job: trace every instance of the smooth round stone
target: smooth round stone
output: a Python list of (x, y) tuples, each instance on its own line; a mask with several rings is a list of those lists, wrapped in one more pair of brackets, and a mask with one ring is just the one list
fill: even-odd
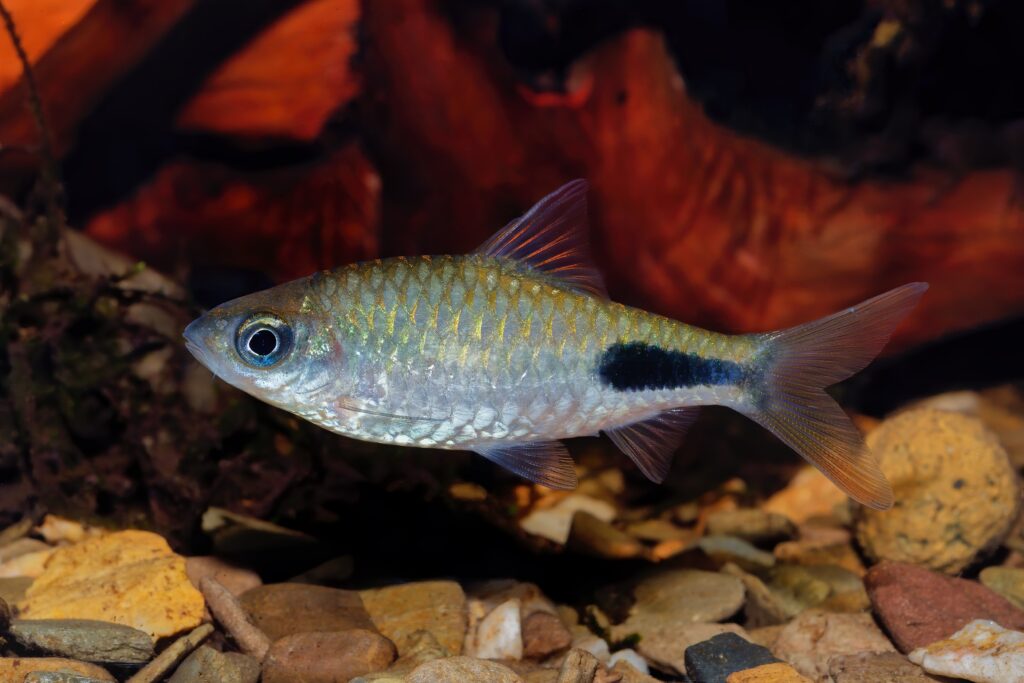
[(731, 561), (747, 571), (754, 571), (770, 568), (775, 565), (776, 559), (773, 554), (759, 549), (741, 538), (730, 536), (713, 535), (703, 537), (697, 542), (697, 546), (711, 559), (721, 565)]
[(261, 672), (260, 662), (256, 658), (234, 652), (221, 653), (206, 645), (198, 648), (181, 663), (166, 683), (257, 683)]
[(796, 528), (792, 521), (784, 515), (757, 508), (745, 508), (747, 509), (723, 510), (713, 512), (708, 515), (706, 531), (710, 535), (734, 536), (755, 543), (765, 543), (793, 538), (796, 534)]
[(980, 420), (961, 414), (931, 409), (906, 410), (887, 419), (867, 436), (867, 443), (893, 487), (898, 505), (890, 510), (880, 511), (858, 506), (855, 524), (857, 538), (866, 554), (875, 561), (885, 560), (911, 563), (953, 575), (999, 545), (1009, 532), (1019, 509), (1020, 487), (1016, 473), (998, 439)]
[(295, 633), (343, 631), (351, 629), (376, 630), (358, 592), (300, 583), (282, 583), (257, 586), (243, 593), (239, 599), (240, 603), (251, 616), (255, 625), (273, 641)]
[(876, 626), (870, 614), (864, 613), (830, 613), (817, 610), (809, 610), (799, 615), (783, 628), (776, 639), (772, 651), (779, 657), (795, 667), (800, 673), (814, 680), (824, 680), (828, 673), (830, 659), (834, 657), (867, 652), (894, 652), (895, 648)]

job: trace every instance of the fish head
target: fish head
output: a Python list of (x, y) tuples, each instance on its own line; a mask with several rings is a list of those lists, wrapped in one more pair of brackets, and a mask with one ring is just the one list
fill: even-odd
[(330, 320), (318, 306), (308, 277), (221, 304), (189, 324), (183, 332), (187, 347), (196, 359), (224, 381), (268, 403), (295, 412), (304, 407), (314, 406), (325, 396), (337, 396), (344, 378), (345, 355)]

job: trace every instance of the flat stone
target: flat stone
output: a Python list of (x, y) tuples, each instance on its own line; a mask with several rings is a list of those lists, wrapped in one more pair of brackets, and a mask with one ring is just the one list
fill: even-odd
[(0, 578), (0, 597), (10, 605), (16, 604), (23, 600), (28, 589), (35, 580), (31, 577), (14, 577), (12, 578)]
[(867, 443), (893, 487), (899, 504), (890, 510), (880, 511), (858, 506), (855, 522), (856, 536), (866, 555), (876, 561), (885, 560), (910, 563), (954, 575), (986, 553), (996, 548), (1007, 535), (1018, 515), (1020, 491), (1016, 473), (997, 437), (978, 419), (961, 414), (933, 409), (911, 409), (899, 413), (887, 419), (867, 437)]
[(14, 657), (12, 658), (0, 658), (0, 681), (22, 682), (30, 672), (47, 672), (73, 674), (105, 682), (112, 682), (116, 680), (106, 670), (97, 665), (64, 658)]
[(558, 616), (546, 612), (538, 611), (525, 618), (522, 625), (523, 657), (534, 659), (542, 659), (569, 647), (572, 641), (572, 635)]
[(764, 511), (782, 515), (797, 524), (802, 524), (811, 518), (827, 518), (833, 516), (837, 507), (846, 506), (848, 500), (844, 493), (816, 469), (810, 466), (804, 466), (786, 487), (769, 498), (762, 507)]
[(202, 596), (190, 583), (185, 572), (185, 559), (173, 553), (164, 538), (149, 532), (129, 530), (93, 537), (74, 545), (58, 548), (50, 558), (44, 571), (27, 590), (25, 598), (19, 605), (20, 615), (27, 619), (93, 619), (121, 624), (141, 630), (154, 638), (170, 636), (198, 625), (203, 617), (204, 603)]
[(733, 633), (724, 633), (686, 648), (684, 657), (687, 675), (696, 683), (727, 683), (729, 674), (780, 661), (767, 649), (752, 643)]
[(534, 510), (520, 521), (520, 527), (529, 533), (546, 538), (560, 544), (565, 544), (568, 540), (574, 516), (577, 511), (585, 511), (602, 521), (609, 522), (615, 518), (616, 510), (614, 506), (602, 500), (576, 493), (569, 495), (550, 508)]
[(621, 676), (621, 683), (658, 683), (658, 679), (656, 679), (632, 665), (629, 661), (619, 660), (611, 667), (611, 672)]
[(667, 520), (661, 519), (649, 519), (629, 524), (626, 529), (628, 534), (640, 540), (655, 542), (678, 540), (689, 541), (695, 536), (692, 530), (682, 528)]
[(1006, 599), (1018, 608), (1024, 610), (1024, 569), (998, 566), (991, 566), (982, 570), (979, 576), (981, 583)]
[(37, 539), (27, 538), (20, 538), (7, 545), (0, 547), (0, 564), (24, 555), (41, 551), (45, 551), (53, 549), (46, 543)]
[(796, 536), (796, 527), (791, 520), (784, 515), (757, 508), (722, 510), (712, 512), (707, 516), (706, 530), (709, 535), (720, 535), (737, 537), (756, 544), (776, 542), (791, 539)]
[(876, 626), (870, 614), (862, 613), (830, 613), (817, 610), (802, 612), (781, 630), (776, 640), (772, 651), (803, 674), (817, 681), (829, 673), (829, 660), (833, 657), (868, 652), (895, 652), (894, 647)]
[(275, 641), (263, 661), (262, 683), (332, 683), (349, 680), (362, 675), (386, 669), (395, 660), (396, 652), (394, 646), (390, 641), (374, 631), (358, 629), (336, 632), (309, 632), (292, 634)]
[(259, 660), (249, 656), (233, 652), (224, 653), (207, 646), (201, 646), (183, 661), (168, 680), (168, 683), (256, 683), (260, 677), (261, 669)]
[(771, 553), (758, 549), (749, 542), (737, 537), (718, 535), (712, 535), (701, 538), (696, 545), (712, 560), (720, 565), (731, 562), (748, 571), (756, 571), (773, 567), (776, 562), (775, 556)]
[(524, 683), (524, 679), (507, 667), (496, 662), (458, 656), (430, 661), (420, 665), (405, 678), (405, 683)]
[(258, 586), (247, 591), (239, 597), (239, 602), (252, 618), (254, 625), (268, 636), (272, 641), (295, 633), (343, 631), (351, 629), (377, 630), (358, 592), (307, 584), (281, 583)]
[(98, 679), (73, 673), (61, 672), (41, 672), (37, 671), (28, 673), (20, 683), (104, 683), (106, 679)]
[(743, 583), (733, 577), (718, 573), (684, 569), (660, 571), (640, 580), (633, 590), (635, 600), (625, 621), (611, 627), (611, 638), (617, 641), (625, 640), (635, 635), (639, 636), (638, 651), (651, 661), (668, 670), (681, 674), (684, 668), (682, 657), (685, 643), (711, 636), (706, 634), (723, 630), (742, 631), (735, 625), (720, 626), (707, 623), (724, 619), (736, 613), (744, 603)]
[(411, 636), (417, 631), (426, 630), (433, 634), (441, 646), (451, 654), (461, 654), (467, 628), (466, 598), (460, 584), (450, 581), (425, 581), (360, 591), (360, 595), (371, 619), (381, 633), (394, 642), (400, 654), (406, 654)]
[(800, 674), (797, 670), (785, 663), (773, 663), (759, 666), (741, 671), (735, 672), (727, 676), (726, 683), (815, 683), (811, 680)]
[(864, 653), (833, 657), (829, 663), (830, 683), (935, 683), (936, 679), (928, 675), (918, 666), (899, 653), (890, 652), (886, 653)]
[(154, 655), (153, 641), (147, 633), (131, 627), (109, 622), (75, 619), (47, 619), (43, 620), (15, 620), (10, 627), (10, 636), (20, 645), (31, 650), (44, 652), (53, 655), (91, 662), (126, 664), (140, 664), (149, 661)]
[(226, 588), (237, 597), (250, 590), (262, 585), (262, 580), (257, 573), (249, 569), (235, 565), (220, 558), (212, 556), (195, 556), (186, 558), (186, 573), (193, 585), (198, 589), (203, 578), (213, 578)]
[(635, 558), (644, 555), (646, 548), (639, 540), (584, 510), (580, 510), (574, 515), (567, 545), (574, 550), (604, 558), (621, 559)]
[(986, 620), (976, 620), (967, 624), (949, 638), (912, 651), (908, 656), (912, 661), (921, 665), (928, 673), (964, 678), (975, 683), (1004, 683), (1021, 680), (1024, 673), (1024, 633), (1006, 629), (994, 622)]
[(871, 568), (865, 578), (865, 584), (875, 612), (899, 649), (904, 653), (946, 638), (975, 619), (989, 619), (1011, 629), (1024, 629), (1024, 612), (993, 591), (974, 581), (946, 576), (911, 564), (885, 562)]

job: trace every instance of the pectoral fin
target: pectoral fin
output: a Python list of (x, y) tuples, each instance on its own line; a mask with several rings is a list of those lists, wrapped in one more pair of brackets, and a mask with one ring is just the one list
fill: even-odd
[(564, 445), (557, 441), (544, 442), (498, 444), (479, 446), (473, 449), (482, 456), (518, 475), (536, 483), (555, 489), (567, 490), (576, 488), (578, 482), (571, 457)]

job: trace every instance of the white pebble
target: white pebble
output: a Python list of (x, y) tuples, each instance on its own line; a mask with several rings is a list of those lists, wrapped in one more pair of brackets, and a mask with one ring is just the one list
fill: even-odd
[(993, 621), (977, 619), (967, 624), (949, 638), (912, 651), (909, 655), (910, 660), (920, 665), (929, 673), (966, 679), (975, 683), (1021, 683), (1024, 679), (1024, 633), (1006, 629)]
[(472, 656), (482, 659), (521, 660), (523, 655), (520, 615), (520, 603), (518, 599), (510, 599), (495, 608), (481, 620), (476, 633), (476, 650)]
[(644, 674), (649, 674), (649, 668), (645, 659), (635, 651), (627, 648), (615, 652), (611, 656), (608, 662), (609, 668), (614, 666), (619, 661), (625, 661), (638, 671)]

